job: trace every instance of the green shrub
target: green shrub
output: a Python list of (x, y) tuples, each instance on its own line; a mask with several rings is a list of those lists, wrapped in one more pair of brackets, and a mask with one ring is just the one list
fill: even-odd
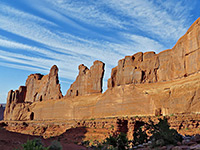
[(40, 139), (36, 138), (38, 139), (31, 140), (27, 140), (27, 142), (23, 144), (22, 145), (22, 149), (20, 150), (48, 150), (48, 148), (43, 147), (43, 145)]
[(62, 146), (59, 141), (54, 140), (48, 148), (48, 150), (62, 150)]
[(175, 129), (170, 129), (170, 126), (168, 122), (167, 118), (164, 117), (164, 119), (159, 118), (159, 123), (155, 124), (154, 123), (154, 122), (150, 120), (150, 124), (148, 126), (149, 130), (152, 135), (150, 138), (152, 142), (152, 147), (161, 146), (170, 144), (177, 145), (177, 142), (181, 142), (182, 140), (182, 136), (179, 134), (178, 133)]
[[(133, 145), (138, 146), (136, 145), (142, 144), (148, 142), (148, 140), (151, 140), (152, 144), (151, 143), (151, 148), (155, 148), (159, 146), (169, 145), (174, 144), (172, 145), (177, 145), (177, 143), (182, 141), (182, 137), (176, 130), (172, 129), (170, 129), (170, 126), (168, 122), (167, 118), (164, 117), (163, 119), (159, 118), (159, 122), (156, 124), (151, 120), (149, 120), (149, 123), (145, 123), (139, 128), (134, 130), (133, 137), (133, 142), (132, 140)], [(122, 133), (119, 134), (115, 136), (111, 136), (111, 135), (107, 138), (106, 138), (104, 142), (95, 144), (93, 147), (99, 150), (125, 150), (129, 149), (129, 142), (126, 136), (126, 134)], [(148, 131), (151, 136), (146, 135)], [(141, 130), (143, 129), (144, 126), (145, 128), (145, 130)]]
[(133, 137), (133, 145), (137, 145), (142, 144), (147, 142), (148, 135), (147, 137), (146, 131), (142, 131), (142, 127), (144, 126), (140, 127), (138, 130), (134, 130)]
[(129, 142), (127, 138), (125, 133), (120, 133), (120, 134), (115, 137), (116, 136), (110, 136), (107, 138), (106, 139), (104, 143), (107, 147), (107, 149), (111, 149), (114, 150), (112, 149), (121, 150), (127, 150), (129, 147)]
[(104, 146), (102, 143), (97, 143), (96, 149), (101, 150), (103, 150)]
[(88, 147), (90, 143), (90, 141), (88, 140), (84, 141), (83, 140), (82, 145)]
[(21, 145), (22, 147), (23, 148), (19, 150), (62, 150), (62, 146), (61, 146), (60, 142), (54, 140), (49, 147), (44, 147), (41, 141), (41, 139), (37, 138), (33, 140), (27, 140), (27, 142)]

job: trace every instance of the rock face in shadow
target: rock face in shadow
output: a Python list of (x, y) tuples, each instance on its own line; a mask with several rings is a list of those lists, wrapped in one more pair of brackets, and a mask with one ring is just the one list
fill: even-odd
[(30, 120), (33, 116), (33, 114), (28, 107), (31, 103), (38, 101), (40, 101), (52, 99), (58, 99), (62, 98), (62, 94), (60, 90), (60, 86), (58, 78), (58, 70), (57, 66), (53, 65), (51, 69), (49, 74), (44, 76), (45, 75), (37, 74), (31, 74), (26, 81), (26, 86), (20, 86), (19, 89), (14, 91), (12, 90), (8, 92), (6, 108), (5, 109), (4, 116), (4, 120)]
[(75, 82), (72, 84), (70, 88), (67, 92), (66, 96), (81, 96), (91, 94), (101, 93), (102, 91), (102, 83), (104, 72), (104, 66), (105, 66), (103, 62), (97, 60), (97, 61), (94, 62), (90, 69), (89, 69), (85, 66), (83, 64), (79, 65), (78, 70), (79, 68), (79, 73), (77, 77)]
[(0, 104), (0, 121), (3, 120), (4, 116), (4, 114), (5, 106), (2, 104)]

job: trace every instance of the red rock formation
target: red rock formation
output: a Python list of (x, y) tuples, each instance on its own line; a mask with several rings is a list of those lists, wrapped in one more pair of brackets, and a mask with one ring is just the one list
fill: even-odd
[(135, 83), (150, 83), (168, 81), (184, 77), (196, 73), (200, 70), (200, 19), (198, 19), (190, 28), (184, 36), (180, 38), (176, 45), (172, 49), (166, 50), (156, 55), (155, 52), (138, 53), (131, 56), (127, 56), (123, 59), (118, 62), (118, 66), (112, 70), (111, 77), (108, 81), (108, 88), (121, 85)]
[[(83, 65), (79, 65), (79, 74), (75, 81), (67, 92), (66, 96), (59, 100), (55, 101), (43, 101), (51, 98), (55, 99), (60, 97), (59, 87), (57, 81), (57, 69), (52, 69), (49, 75), (45, 76), (39, 75), (37, 74), (29, 76), (26, 83), (27, 89), (25, 102), (32, 102), (32, 104), (22, 103), (21, 102), (14, 105), (13, 101), (19, 101), (19, 99), (15, 98), (18, 92), (10, 92), (8, 96), (7, 108), (5, 114), (6, 118), (15, 118), (16, 120), (31, 119), (43, 120), (54, 119), (75, 119), (98, 118), (140, 115), (168, 115), (178, 113), (200, 113), (200, 58), (200, 17), (189, 29), (185, 35), (179, 39), (177, 43), (172, 49), (166, 50), (157, 54), (153, 52), (137, 53), (132, 56), (127, 56), (118, 62), (118, 66), (112, 69), (111, 77), (108, 81), (108, 88), (105, 93), (101, 94), (102, 88), (102, 81), (104, 70), (104, 64), (99, 61), (95, 61), (93, 66), (89, 69)], [(43, 102), (38, 102), (41, 98)], [(13, 105), (15, 106), (13, 111)]]
[(77, 77), (75, 82), (72, 84), (70, 88), (67, 92), (66, 96), (81, 96), (89, 94), (100, 93), (102, 92), (102, 81), (104, 73), (104, 63), (100, 61), (95, 61), (89, 70), (86, 66), (82, 65), (84, 64), (79, 65), (79, 73)]
[(58, 78), (58, 70), (57, 66), (54, 65), (51, 69), (49, 74), (45, 76), (44, 76), (40, 74), (31, 74), (26, 81), (26, 86), (20, 86), (19, 89), (14, 91), (12, 90), (8, 92), (6, 108), (4, 114), (4, 120), (24, 120), (31, 119), (32, 112), (30, 112), (29, 108), (28, 108), (32, 102), (53, 99), (59, 99), (63, 96), (60, 90), (60, 86)]
[(13, 115), (13, 111), (15, 107), (18, 103), (23, 103), (25, 99), (26, 93), (26, 88), (25, 86), (21, 86), (20, 85), (19, 90), (14, 90), (16, 91), (10, 90), (8, 93), (7, 100), (6, 109), (5, 107), (4, 118), (6, 120), (12, 120)]
[(58, 78), (58, 70), (57, 66), (53, 65), (51, 69), (49, 74), (45, 76), (44, 76), (40, 74), (31, 74), (26, 81), (27, 92), (26, 95), (25, 102), (30, 102), (41, 101), (51, 99), (58, 99), (62, 97), (62, 94), (60, 90), (60, 86)]

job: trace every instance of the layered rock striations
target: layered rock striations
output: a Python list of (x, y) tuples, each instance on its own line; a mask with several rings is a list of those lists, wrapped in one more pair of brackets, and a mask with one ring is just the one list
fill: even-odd
[(39, 74), (31, 75), (28, 77), (25, 88), (26, 92), (25, 98), (19, 99), (20, 91), (9, 91), (5, 115), (5, 119), (10, 119), (23, 120), (26, 118), (37, 120), (62, 119), (79, 119), (98, 118), (139, 115), (168, 115), (176, 113), (200, 113), (200, 73), (200, 17), (188, 30), (184, 36), (180, 38), (174, 47), (156, 54), (155, 52), (137, 53), (131, 56), (127, 56), (123, 59), (119, 61), (117, 66), (112, 69), (111, 77), (108, 81), (108, 88), (102, 95), (102, 82), (104, 70), (104, 63), (96, 60), (90, 69), (83, 65), (79, 65), (79, 73), (75, 81), (67, 92), (66, 96), (58, 100), (49, 101), (49, 99), (57, 99), (61, 97), (60, 86), (58, 82), (57, 70), (54, 66), (49, 75), (45, 76)]
[(70, 88), (67, 92), (66, 96), (81, 96), (91, 94), (101, 93), (102, 91), (102, 83), (104, 72), (104, 68), (105, 64), (102, 62), (97, 60), (97, 61), (94, 62), (90, 69), (89, 69), (85, 66), (83, 64), (79, 65), (78, 70), (79, 68), (79, 73), (77, 77), (75, 82), (72, 84)]

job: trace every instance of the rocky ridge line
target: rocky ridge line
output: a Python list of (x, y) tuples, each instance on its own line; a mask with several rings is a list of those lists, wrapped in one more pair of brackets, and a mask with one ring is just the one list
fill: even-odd
[(140, 52), (135, 54), (131, 56), (126, 56), (125, 58), (118, 61), (118, 65), (112, 69), (111, 77), (108, 81), (108, 88), (110, 88), (126, 84), (135, 84), (148, 83), (163, 82), (189, 76), (200, 71), (200, 19), (197, 19), (189, 29), (185, 35), (181, 37), (173, 48), (163, 51), (156, 55), (155, 52), (148, 52), (144, 53)]
[[(62, 98), (62, 96), (58, 79), (58, 68), (54, 65), (48, 75), (44, 76), (40, 74), (34, 74), (29, 76), (26, 82), (26, 87), (21, 87), (15, 91), (10, 91), (8, 95), (5, 115), (5, 120), (55, 119), (59, 119), (64, 117), (70, 119), (79, 119), (92, 117), (99, 118), (105, 116), (130, 115), (150, 115), (161, 114), (168, 115), (174, 113), (181, 113), (188, 112), (199, 113), (199, 106), (200, 90), (198, 74), (200, 70), (200, 19), (199, 17), (188, 30), (184, 36), (179, 39), (175, 46), (171, 49), (163, 51), (156, 55), (155, 52), (137, 53), (132, 56), (127, 56), (118, 62), (118, 66), (112, 69), (111, 77), (108, 81), (108, 88), (105, 93), (101, 94), (102, 90), (102, 82), (104, 71), (104, 63), (100, 61), (95, 61), (93, 65), (90, 69), (83, 65), (79, 65), (79, 74), (75, 81), (67, 92), (66, 96)], [(56, 99), (63, 98), (58, 102), (50, 102), (46, 103), (45, 100)], [(143, 87), (142, 83), (146, 83)]]

